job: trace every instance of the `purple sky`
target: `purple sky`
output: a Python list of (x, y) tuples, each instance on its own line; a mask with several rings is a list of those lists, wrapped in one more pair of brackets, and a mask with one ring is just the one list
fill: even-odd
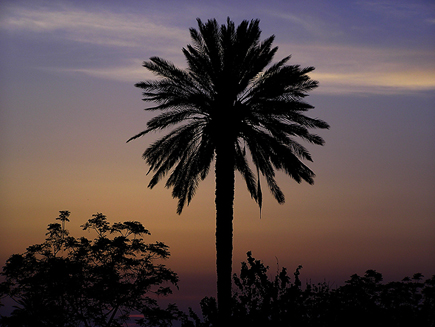
[(176, 202), (162, 184), (151, 190), (147, 189), (147, 168), (141, 157), (143, 150), (157, 135), (151, 135), (126, 145), (125, 140), (142, 130), (152, 114), (141, 110), (146, 107), (133, 83), (153, 77), (140, 64), (152, 56), (159, 56), (185, 67), (181, 49), (190, 42), (188, 29), (196, 26), (196, 18), (215, 18), (223, 24), (229, 15), (237, 24), (244, 19), (260, 19), (263, 39), (275, 33), (278, 50), (275, 62), (292, 53), (291, 64), (317, 67), (311, 76), (321, 84), (307, 100), (316, 107), (310, 114), (329, 122), (331, 129), (319, 133), (327, 141), (324, 147), (309, 147), (314, 159), (310, 166), (317, 174), (314, 186), (298, 184), (282, 174), (278, 178), (287, 200), (285, 205), (277, 205), (266, 190), (262, 219), (240, 178), (236, 180), (234, 270), (238, 271), (247, 251), (271, 266), (271, 275), (275, 272), (276, 262), (292, 271), (301, 263), (301, 278), (342, 283), (353, 273), (363, 274), (367, 269), (376, 269), (388, 280), (396, 280), (420, 271), (427, 277), (435, 273), (435, 6), (432, 1), (197, 1), (44, 1), (3, 0), (0, 4), (0, 259), (2, 265), (11, 254), (23, 252), (27, 246), (43, 241), (47, 224), (53, 222), (60, 210), (71, 210), (71, 233), (81, 234), (79, 227), (95, 212), (104, 212), (110, 221), (139, 220), (153, 233), (149, 241), (160, 240), (170, 246), (172, 256), (166, 263), (181, 276), (180, 290), (175, 296), (192, 305), (205, 296), (213, 296), (215, 291), (214, 214), (214, 180), (212, 173), (200, 187), (197, 196), (181, 216), (176, 215)]

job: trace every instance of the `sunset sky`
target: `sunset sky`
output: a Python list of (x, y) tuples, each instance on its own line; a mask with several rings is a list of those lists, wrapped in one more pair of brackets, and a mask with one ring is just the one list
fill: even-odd
[(309, 115), (327, 121), (332, 129), (318, 132), (327, 141), (324, 147), (307, 145), (315, 161), (308, 165), (316, 172), (315, 185), (299, 184), (278, 172), (278, 181), (287, 198), (284, 205), (278, 205), (265, 188), (262, 217), (239, 175), (236, 179), (233, 270), (238, 272), (248, 250), (271, 267), (270, 274), (275, 274), (278, 265), (292, 272), (302, 264), (301, 279), (340, 285), (354, 273), (362, 275), (369, 268), (383, 273), (385, 281), (398, 280), (420, 271), (428, 278), (435, 273), (435, 5), (430, 0), (340, 1), (259, 1), (150, 1), (146, 0), (120, 1), (113, 0), (83, 1), (1, 0), (0, 7), (0, 264), (14, 253), (22, 253), (26, 247), (44, 240), (47, 224), (54, 222), (59, 210), (71, 210), (69, 229), (75, 235), (81, 235), (80, 226), (96, 212), (104, 212), (110, 222), (137, 220), (152, 232), (149, 241), (161, 240), (170, 247), (172, 257), (165, 263), (180, 275), (180, 290), (173, 295), (172, 300), (182, 305), (197, 305), (202, 297), (215, 295), (215, 238), (214, 177), (212, 172), (199, 188), (196, 196), (180, 217), (176, 212), (177, 203), (162, 183), (151, 190), (146, 187), (150, 179), (141, 154), (150, 143), (162, 134), (152, 134), (126, 144), (126, 140), (142, 130), (153, 114), (142, 110), (148, 105), (141, 100), (141, 91), (133, 86), (138, 81), (154, 78), (140, 63), (154, 56), (160, 56), (182, 67), (186, 66), (181, 49), (190, 43), (189, 27), (197, 27), (196, 18), (215, 18), (223, 24), (228, 16), (237, 24), (246, 19), (260, 19), (263, 40), (275, 33), (275, 44), (279, 49), (274, 61), (291, 54), (290, 64), (317, 67), (310, 76), (321, 84), (306, 100), (316, 107)]

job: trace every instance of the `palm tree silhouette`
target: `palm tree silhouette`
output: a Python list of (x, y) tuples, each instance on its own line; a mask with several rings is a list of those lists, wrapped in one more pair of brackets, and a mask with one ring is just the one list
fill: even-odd
[[(278, 47), (272, 48), (274, 35), (261, 42), (260, 37), (259, 20), (243, 21), (238, 27), (228, 18), (226, 25), (219, 25), (216, 20), (209, 20), (205, 23), (198, 19), (198, 30), (190, 28), (192, 43), (182, 50), (189, 68), (181, 69), (160, 57), (153, 57), (143, 63), (144, 67), (156, 74), (160, 79), (140, 82), (135, 85), (143, 90), (143, 100), (157, 103), (154, 107), (145, 109), (163, 111), (159, 115), (148, 121), (146, 130), (130, 138), (127, 142), (151, 132), (173, 127), (169, 133), (148, 147), (143, 155), (153, 174), (148, 186), (152, 188), (168, 173), (166, 187), (172, 188), (172, 196), (178, 199), (177, 213), (181, 214), (183, 207), (191, 201), (201, 180), (205, 179), (209, 172), (211, 164), (215, 159), (215, 180), (217, 275), (217, 296), (220, 321), (225, 323), (230, 317), (233, 223), (233, 207), (236, 170), (240, 172), (252, 197), (261, 208), (262, 198), (260, 172), (264, 177), (271, 192), (279, 203), (284, 203), (284, 195), (275, 181), (275, 170), (282, 170), (299, 183), (303, 180), (312, 185), (315, 174), (301, 160), (313, 161), (307, 149), (295, 141), (294, 136), (314, 144), (323, 145), (324, 141), (320, 136), (309, 133), (308, 128), (330, 128), (326, 122), (305, 116), (305, 112), (314, 107), (302, 101), (308, 92), (319, 85), (307, 76), (315, 67), (302, 68), (298, 65), (285, 65), (291, 56), (269, 66)], [(247, 159), (249, 153), (256, 170), (252, 171)]]

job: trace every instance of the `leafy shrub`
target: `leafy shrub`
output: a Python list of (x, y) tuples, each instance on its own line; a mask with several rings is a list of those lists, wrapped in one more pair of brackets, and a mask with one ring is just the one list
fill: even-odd
[[(383, 275), (373, 270), (367, 270), (364, 276), (353, 275), (343, 286), (333, 289), (326, 282), (315, 284), (308, 283), (303, 289), (299, 277), (302, 266), (298, 267), (294, 273), (294, 283), (284, 267), (271, 280), (267, 273), (269, 268), (260, 261), (253, 258), (249, 251), (247, 257), (247, 262), (243, 262), (240, 275), (233, 274), (234, 286), (232, 300), (232, 324), (236, 326), (265, 327), (270, 326), (279, 327), (287, 326), (309, 327), (346, 326), (410, 326), (435, 327), (435, 276), (423, 282), (423, 275), (418, 273), (411, 278), (406, 277), (400, 282), (392, 282), (382, 285)], [(217, 306), (214, 298), (204, 298), (201, 303), (203, 322), (194, 312), (190, 311), (190, 318), (186, 318), (182, 327), (207, 327), (216, 326)]]
[(94, 230), (98, 236), (92, 241), (84, 237), (76, 238), (70, 236), (65, 224), (69, 219), (69, 211), (61, 211), (58, 219), (60, 223), (49, 224), (45, 243), (29, 246), (24, 254), (14, 254), (7, 261), (1, 274), (6, 278), (0, 285), (1, 297), (10, 297), (17, 303), (10, 317), (1, 317), (1, 323), (5, 326), (120, 326), (128, 321), (131, 312), (139, 312), (145, 316), (137, 322), (154, 326), (169, 326), (172, 320), (177, 318), (178, 311), (173, 304), (166, 309), (161, 309), (156, 300), (156, 295), (166, 295), (171, 293), (170, 284), (177, 285), (178, 276), (165, 266), (157, 261), (169, 257), (168, 247), (160, 242), (146, 244), (142, 237), (151, 234), (138, 221), (128, 221), (121, 223), (109, 224), (103, 214), (97, 213), (82, 226), (83, 230)]

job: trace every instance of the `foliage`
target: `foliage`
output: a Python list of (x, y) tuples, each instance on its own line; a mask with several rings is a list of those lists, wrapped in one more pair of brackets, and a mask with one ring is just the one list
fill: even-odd
[[(312, 185), (314, 174), (301, 160), (313, 161), (308, 150), (294, 139), (299, 138), (312, 144), (323, 145), (324, 141), (320, 136), (310, 133), (308, 129), (329, 128), (328, 124), (320, 119), (307, 117), (304, 113), (315, 108), (302, 100), (319, 84), (308, 76), (314, 67), (302, 68), (298, 65), (287, 65), (290, 55), (277, 63), (270, 65), (278, 48), (272, 46), (274, 35), (260, 42), (259, 20), (244, 21), (237, 27), (228, 17), (227, 24), (219, 25), (216, 20), (209, 20), (205, 23), (198, 19), (198, 30), (190, 28), (192, 43), (182, 50), (189, 68), (184, 70), (159, 57), (153, 57), (143, 63), (144, 67), (158, 76), (159, 80), (143, 81), (135, 85), (143, 90), (143, 100), (157, 105), (146, 110), (163, 112), (148, 121), (146, 130), (130, 138), (127, 142), (151, 132), (176, 127), (145, 150), (143, 156), (154, 173), (149, 185), (151, 189), (171, 170), (166, 186), (173, 189), (172, 196), (179, 199), (177, 212), (181, 213), (185, 204), (190, 202), (200, 181), (206, 177), (215, 154), (219, 157), (218, 153), (231, 158), (231, 171), (240, 171), (254, 200), (261, 206), (262, 201), (259, 174), (264, 175), (270, 190), (279, 203), (284, 203), (284, 196), (275, 180), (274, 169), (281, 170), (298, 182), (305, 181)], [(248, 149), (256, 169), (258, 179), (251, 170), (246, 159)]]
[[(373, 270), (367, 270), (364, 276), (353, 275), (342, 287), (332, 288), (325, 282), (314, 285), (309, 282), (303, 289), (299, 277), (301, 266), (296, 269), (293, 284), (284, 267), (271, 280), (268, 275), (268, 267), (260, 261), (253, 258), (249, 251), (247, 262), (243, 262), (240, 275), (234, 274), (233, 278), (235, 286), (232, 299), (232, 314), (233, 324), (239, 326), (287, 326), (311, 327), (344, 326), (391, 326), (398, 327), (412, 326), (435, 327), (435, 275), (430, 279), (423, 281), (423, 275), (418, 273), (411, 278), (407, 277), (399, 282), (382, 283), (382, 274)], [(204, 298), (201, 302), (203, 321), (191, 310), (189, 318), (185, 319), (183, 327), (207, 327), (216, 326), (216, 302), (214, 298)]]
[[(206, 178), (214, 159), (216, 184), (215, 201), (216, 207), (217, 297), (221, 324), (228, 324), (230, 316), (233, 225), (233, 210), (235, 179), (235, 171), (240, 172), (252, 197), (259, 205), (261, 214), (262, 201), (261, 174), (275, 199), (282, 204), (286, 198), (276, 182), (275, 170), (280, 170), (299, 183), (303, 181), (313, 185), (315, 173), (303, 162), (312, 160), (310, 153), (298, 140), (321, 146), (325, 142), (320, 136), (312, 133), (312, 129), (326, 129), (330, 126), (320, 119), (307, 117), (306, 113), (314, 107), (304, 101), (310, 91), (318, 87), (318, 82), (308, 76), (315, 68), (288, 64), (290, 55), (272, 65), (273, 58), (278, 48), (272, 46), (275, 37), (271, 36), (262, 41), (259, 20), (243, 21), (238, 27), (228, 18), (226, 24), (219, 25), (215, 19), (204, 22), (197, 18), (198, 29), (190, 28), (191, 43), (182, 50), (189, 67), (182, 69), (159, 57), (153, 57), (143, 63), (144, 67), (156, 75), (159, 79), (143, 81), (135, 85), (143, 90), (143, 101), (152, 102), (156, 105), (145, 110), (161, 112), (148, 121), (146, 129), (131, 138), (127, 142), (152, 132), (169, 129), (168, 133), (149, 146), (142, 155), (153, 174), (148, 186), (152, 188), (168, 175), (166, 187), (172, 189), (172, 196), (178, 199), (177, 213), (181, 214), (185, 205), (190, 203), (200, 182)], [(255, 166), (252, 171), (249, 161)]]
[(146, 244), (142, 237), (151, 234), (137, 221), (109, 224), (104, 214), (97, 213), (82, 226), (83, 230), (92, 230), (98, 235), (93, 239), (71, 237), (65, 226), (70, 214), (68, 211), (60, 211), (59, 223), (48, 224), (45, 243), (29, 246), (24, 254), (14, 254), (7, 261), (1, 274), (6, 278), (0, 285), (1, 294), (11, 298), (17, 303), (11, 317), (1, 317), (1, 323), (6, 326), (121, 326), (128, 320), (131, 312), (139, 312), (146, 316), (139, 322), (143, 324), (152, 322), (151, 326), (170, 326), (170, 321), (178, 314), (178, 310), (172, 304), (166, 309), (160, 309), (156, 300), (157, 296), (171, 294), (170, 284), (177, 285), (178, 276), (162, 264), (155, 261), (168, 258), (170, 254), (166, 245), (160, 242)]

